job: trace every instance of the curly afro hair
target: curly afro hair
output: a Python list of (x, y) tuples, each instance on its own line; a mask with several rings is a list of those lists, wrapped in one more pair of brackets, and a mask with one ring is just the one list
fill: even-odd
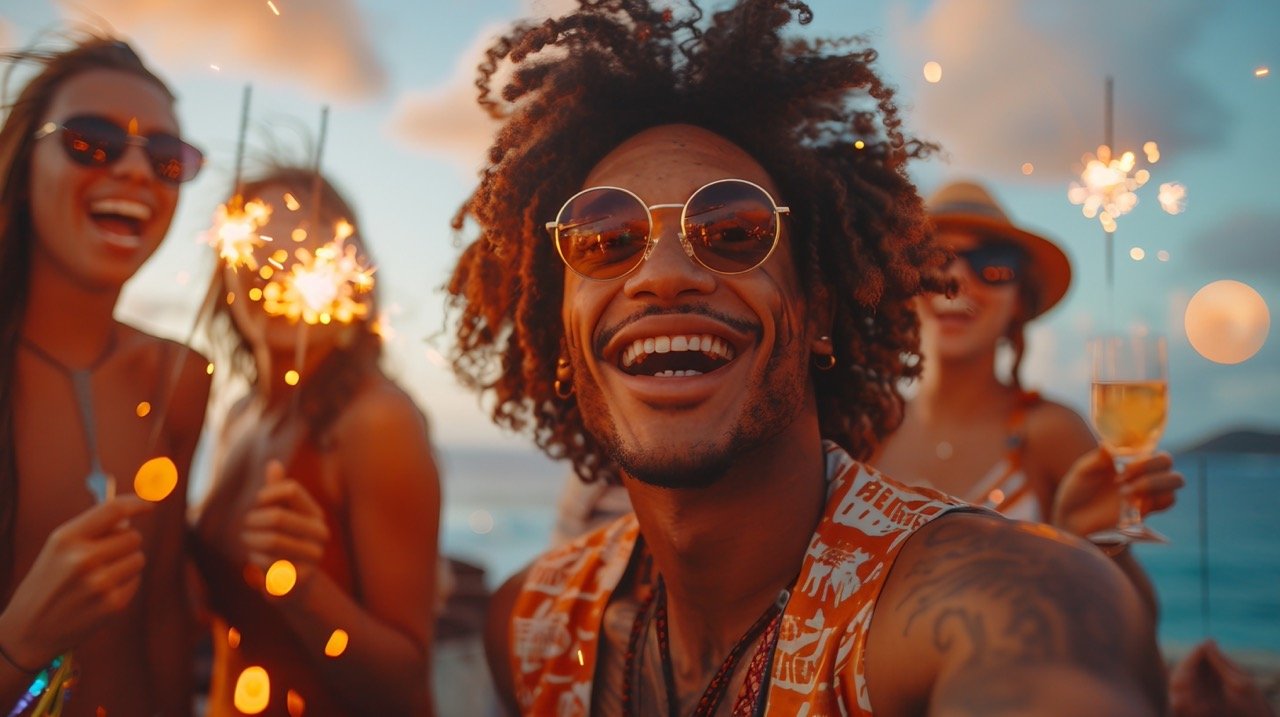
[[(740, 0), (731, 8), (708, 16), (691, 0), (681, 13), (655, 6), (648, 0), (579, 0), (579, 9), (561, 17), (518, 24), (489, 47), (476, 79), (480, 104), (502, 123), (477, 187), (453, 219), (455, 231), (474, 219), (480, 234), (464, 250), (447, 286), (450, 318), (457, 322), (452, 362), (460, 381), (491, 399), (492, 419), (503, 428), (528, 433), (551, 458), (569, 458), (583, 480), (615, 479), (618, 469), (584, 427), (576, 400), (557, 398), (553, 384), (563, 336), (560, 315), (565, 270), (544, 227), (601, 158), (630, 136), (655, 125), (692, 124), (724, 136), (755, 158), (768, 171), (792, 209), (790, 232), (798, 279), (809, 297), (831, 304), (835, 369), (812, 372), (823, 435), (864, 460), (902, 418), (900, 382), (919, 373), (918, 324), (909, 302), (917, 293), (947, 289), (939, 271), (946, 255), (929, 240), (921, 198), (905, 173), (907, 163), (937, 148), (904, 135), (892, 91), (871, 67), (877, 55), (857, 38), (819, 39), (783, 38), (783, 28), (812, 21), (811, 9), (798, 0)], [(504, 85), (498, 70), (510, 70)]]

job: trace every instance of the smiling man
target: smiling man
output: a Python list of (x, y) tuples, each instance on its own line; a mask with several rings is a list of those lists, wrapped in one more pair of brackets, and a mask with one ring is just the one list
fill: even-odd
[[(570, 458), (583, 480), (620, 480), (636, 512), (546, 555), (508, 582), (494, 598), (487, 646), (497, 686), (510, 710), (532, 715), (901, 714), (1156, 714), (1162, 707), (1161, 672), (1150, 623), (1124, 577), (1094, 550), (1050, 529), (1008, 522), (934, 492), (903, 487), (860, 463), (902, 415), (898, 383), (917, 374), (917, 328), (907, 300), (924, 290), (938, 290), (943, 254), (926, 239), (920, 200), (905, 173), (906, 162), (932, 149), (902, 135), (891, 91), (868, 66), (875, 54), (850, 43), (782, 40), (781, 28), (810, 16), (803, 3), (747, 1), (705, 20), (695, 8), (672, 12), (640, 2), (603, 2), (543, 23), (518, 26), (495, 44), (481, 70), (482, 102), (505, 121), (480, 184), (454, 223), (473, 218), (481, 233), (461, 257), (449, 287), (457, 328), (455, 367), (465, 382), (490, 394), (497, 423), (527, 433), (551, 456)], [(499, 93), (495, 75), (503, 60), (516, 66)]]

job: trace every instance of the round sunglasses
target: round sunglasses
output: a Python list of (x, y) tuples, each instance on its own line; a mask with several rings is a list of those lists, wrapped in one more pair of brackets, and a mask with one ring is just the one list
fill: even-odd
[(658, 240), (654, 233), (652, 212), (657, 209), (681, 209), (679, 240), (688, 256), (709, 270), (726, 275), (740, 274), (756, 268), (770, 256), (777, 244), (780, 233), (779, 216), (790, 212), (788, 207), (778, 206), (770, 194), (757, 184), (741, 179), (723, 179), (711, 182), (697, 189), (684, 204), (646, 205), (634, 192), (618, 187), (604, 186), (585, 189), (572, 196), (559, 211), (555, 221), (545, 224), (555, 241), (559, 255), (567, 266), (582, 277), (594, 280), (616, 279), (631, 273), (650, 255)]
[(138, 135), (103, 116), (85, 114), (71, 117), (61, 122), (47, 122), (34, 134), (37, 140), (61, 131), (62, 146), (70, 160), (87, 167), (105, 167), (117, 162), (124, 154), (129, 146), (137, 146), (143, 149), (156, 176), (165, 182), (177, 184), (193, 179), (203, 166), (204, 156), (200, 150), (174, 135), (164, 132), (156, 132), (145, 135)]
[(1019, 280), (1024, 272), (1027, 259), (1025, 251), (1018, 246), (1002, 243), (983, 243), (969, 249), (954, 251), (955, 257), (965, 263), (971, 272), (979, 281), (990, 286), (1001, 286), (1010, 284)]

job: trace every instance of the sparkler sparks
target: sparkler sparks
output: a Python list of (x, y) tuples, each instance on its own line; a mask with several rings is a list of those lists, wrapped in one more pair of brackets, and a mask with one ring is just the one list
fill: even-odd
[(1258, 66), (1254, 71), (1255, 77), (1265, 77), (1269, 76), (1270, 72), (1269, 67), (1263, 66)]
[(335, 321), (348, 323), (368, 315), (369, 303), (366, 298), (374, 287), (373, 270), (359, 254), (355, 245), (345, 243), (355, 230), (347, 221), (341, 220), (336, 224), (334, 239), (311, 252), (302, 247), (293, 252), (296, 262), (278, 274), (263, 289), (263, 307), (270, 315), (285, 317), (295, 322), (300, 320), (310, 325), (325, 324)]
[(1175, 215), (1184, 211), (1186, 202), (1186, 188), (1179, 183), (1174, 182), (1172, 183), (1164, 183), (1160, 185), (1158, 196), (1158, 200), (1163, 210), (1171, 215)]
[(1106, 232), (1115, 232), (1117, 218), (1132, 210), (1139, 203), (1135, 190), (1141, 187), (1149, 177), (1149, 172), (1143, 169), (1133, 173), (1136, 163), (1136, 157), (1133, 152), (1126, 152), (1118, 157), (1113, 157), (1110, 146), (1098, 146), (1097, 155), (1087, 154), (1081, 159), (1085, 167), (1081, 175), (1081, 182), (1072, 182), (1067, 196), (1073, 204), (1082, 205), (1082, 212), (1086, 218), (1098, 218)]
[(272, 12), (277, 16), (281, 14), (279, 10), (272, 0), (267, 0), (267, 5)]
[(243, 266), (255, 271), (259, 267), (253, 251), (271, 239), (260, 234), (258, 230), (270, 220), (272, 208), (260, 200), (255, 200), (241, 206), (236, 198), (226, 204), (220, 205), (216, 212), (214, 226), (205, 233), (205, 241), (217, 251), (220, 258), (230, 268), (234, 269)]

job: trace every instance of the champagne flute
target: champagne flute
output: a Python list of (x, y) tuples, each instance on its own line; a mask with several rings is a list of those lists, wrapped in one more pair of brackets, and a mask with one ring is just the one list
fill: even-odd
[[(1091, 418), (1103, 445), (1114, 457), (1117, 473), (1122, 474), (1127, 464), (1153, 452), (1164, 430), (1167, 418), (1168, 398), (1166, 343), (1163, 337), (1144, 333), (1121, 336), (1106, 336), (1092, 340)], [(1088, 535), (1094, 543), (1169, 542), (1167, 538), (1143, 523), (1138, 497), (1127, 496), (1123, 499), (1118, 526)]]

